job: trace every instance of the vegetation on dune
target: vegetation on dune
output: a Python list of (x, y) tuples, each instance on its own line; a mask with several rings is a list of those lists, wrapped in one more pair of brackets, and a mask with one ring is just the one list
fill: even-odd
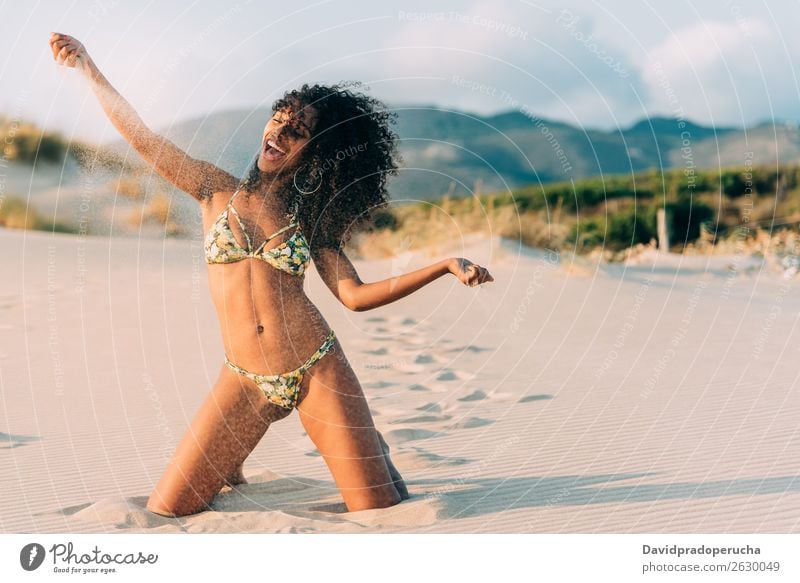
[[(734, 241), (764, 239), (764, 234), (779, 230), (796, 231), (800, 212), (800, 164), (778, 167), (749, 166), (710, 170), (686, 169), (652, 170), (626, 175), (608, 175), (571, 181), (529, 185), (508, 191), (482, 193), (478, 184), (471, 198), (453, 198), (450, 194), (409, 205), (395, 205), (375, 212), (373, 225), (361, 233), (349, 248), (363, 255), (380, 256), (437, 244), (448, 244), (475, 232), (512, 238), (530, 246), (586, 253), (599, 251), (621, 258), (630, 247), (653, 244), (657, 237), (656, 217), (659, 209), (665, 209), (671, 250), (676, 252)], [(182, 236), (188, 231), (172, 218), (169, 186), (148, 167), (131, 163), (126, 156), (109, 149), (64, 139), (60, 134), (41, 130), (31, 123), (14, 121), (0, 116), (0, 162), (64, 163), (69, 155), (88, 173), (102, 169), (111, 173), (109, 191), (137, 205), (125, 221), (130, 228), (162, 227), (167, 235)], [(73, 230), (67, 225), (48, 220), (22, 200), (0, 191), (0, 226), (63, 231)]]
[(157, 226), (162, 229), (165, 234), (169, 236), (181, 236), (186, 234), (185, 229), (172, 218), (170, 213), (171, 207), (169, 197), (162, 193), (157, 193), (146, 202), (142, 201), (141, 205), (136, 208), (128, 215), (127, 220), (128, 225), (133, 228), (139, 230), (149, 225)]
[(0, 116), (0, 144), (2, 144), (2, 158), (6, 161), (12, 161), (28, 163), (33, 163), (36, 159), (48, 162), (59, 162), (63, 161), (68, 148), (67, 143), (60, 134), (53, 132), (46, 132), (28, 122), (19, 122)]
[[(170, 217), (170, 202), (167, 193), (169, 185), (153, 172), (149, 167), (133, 163), (124, 155), (115, 150), (78, 141), (67, 141), (61, 134), (42, 130), (32, 123), (14, 120), (0, 116), (0, 165), (10, 162), (20, 164), (64, 164), (71, 158), (86, 173), (102, 171), (110, 174), (111, 178), (108, 183), (109, 192), (135, 203), (136, 207), (128, 216), (125, 222), (131, 228), (140, 229), (148, 225), (162, 227), (168, 235), (185, 235), (185, 230)], [(77, 228), (62, 222), (46, 219), (23, 199), (9, 195), (0, 189), (0, 227), (67, 232), (77, 232)]]
[(63, 232), (67, 233), (78, 232), (73, 226), (47, 219), (34, 209), (27, 204), (25, 200), (16, 197), (8, 196), (0, 196), (0, 226), (8, 228), (44, 230), (54, 232)]
[(408, 248), (421, 247), (432, 243), (458, 240), (466, 234), (479, 232), (510, 237), (532, 246), (587, 253), (599, 250), (621, 258), (625, 250), (638, 245), (653, 245), (657, 239), (657, 211), (665, 209), (671, 250), (676, 252), (733, 239), (740, 240), (763, 238), (764, 233), (784, 229), (797, 230), (796, 224), (800, 218), (800, 165), (780, 167), (744, 167), (705, 171), (653, 170), (631, 175), (603, 176), (576, 181), (534, 185), (499, 193), (477, 194), (469, 199), (452, 200), (446, 195), (437, 200), (390, 208), (377, 215), (375, 229), (361, 237), (360, 252), (380, 253), (382, 249), (389, 250), (401, 243)]
[(133, 163), (125, 156), (109, 148), (95, 145), (76, 140), (67, 140), (58, 132), (46, 131), (29, 122), (13, 120), (0, 115), (0, 156), (4, 162), (13, 162), (31, 164), (38, 162), (62, 164), (68, 155), (87, 171), (102, 169), (138, 175), (149, 171), (149, 169)]

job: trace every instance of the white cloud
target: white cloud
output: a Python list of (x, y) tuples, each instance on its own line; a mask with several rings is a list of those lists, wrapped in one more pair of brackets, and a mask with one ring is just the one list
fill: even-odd
[(784, 51), (781, 41), (786, 40), (792, 45), (789, 49), (790, 54), (797, 54), (797, 43), (792, 39), (781, 39), (779, 31), (769, 27), (765, 22), (753, 19), (740, 22), (701, 21), (682, 28), (652, 48), (640, 63), (640, 74), (647, 87), (649, 96), (648, 104), (651, 113), (673, 113), (681, 106), (688, 118), (706, 123), (729, 124), (748, 124), (769, 117), (772, 111), (778, 116), (797, 116), (797, 87), (793, 64)]
[[(627, 0), (604, 0), (603, 5), (576, 0), (499, 1), (495, 3), (434, 0), (430, 2), (332, 3), (315, 6), (290, 17), (253, 1), (226, 21), (218, 21), (229, 9), (212, 2), (200, 2), (191, 9), (171, 9), (153, 5), (115, 4), (97, 27), (85, 30), (86, 7), (64, 8), (54, 0), (44, 0), (40, 12), (29, 18), (26, 4), (2, 5), (0, 16), (15, 32), (0, 38), (3, 86), (11, 89), (0, 95), (0, 109), (15, 111), (18, 93), (24, 93), (24, 111), (50, 128), (107, 138), (116, 134), (98, 108), (86, 86), (76, 83), (62, 83), (45, 45), (51, 21), (43, 12), (56, 13), (64, 31), (80, 33), (108, 77), (153, 125), (231, 107), (247, 107), (270, 101), (281, 89), (307, 81), (329, 82), (355, 78), (369, 83), (373, 94), (392, 104), (433, 104), (487, 114), (511, 108), (497, 93), (504, 90), (536, 114), (590, 127), (627, 125), (646, 114), (669, 114), (673, 107), (651, 62), (657, 59), (671, 88), (690, 118), (706, 123), (741, 124), (777, 117), (800, 119), (797, 61), (800, 56), (800, 38), (791, 32), (798, 15), (797, 3), (766, 0), (750, 4), (660, 3), (631, 3)], [(454, 84), (453, 75), (496, 89), (495, 96)], [(163, 69), (188, 45), (192, 53), (170, 76)], [(580, 18), (572, 29), (557, 20), (564, 8)], [(214, 42), (205, 42), (204, 29), (214, 31)], [(424, 15), (418, 22), (408, 16), (415, 9)], [(142, 39), (148, 40), (139, 50), (134, 45)], [(424, 14), (442, 13), (425, 20)]]

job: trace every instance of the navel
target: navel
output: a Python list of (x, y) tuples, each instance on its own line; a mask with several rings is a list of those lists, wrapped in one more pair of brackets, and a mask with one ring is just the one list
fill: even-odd
[(258, 325), (257, 328), (257, 333), (260, 334), (264, 331), (264, 327), (262, 325)]

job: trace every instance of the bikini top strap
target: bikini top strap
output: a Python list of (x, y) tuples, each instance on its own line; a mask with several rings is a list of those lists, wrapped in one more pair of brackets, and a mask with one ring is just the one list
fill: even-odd
[(228, 206), (231, 206), (234, 198), (239, 193), (240, 189), (241, 188), (237, 188), (234, 192), (232, 196), (230, 198), (228, 202)]
[(277, 231), (268, 237), (265, 241), (265, 243), (273, 239), (296, 225), (292, 222), (281, 228)]
[(252, 243), (246, 230), (244, 226), (237, 210), (232, 204), (234, 198), (239, 191), (238, 187), (237, 189), (231, 197), (227, 205), (226, 210), (228, 209), (232, 211), (236, 219), (240, 229), (244, 235), (247, 245), (247, 249), (248, 253), (252, 247)]

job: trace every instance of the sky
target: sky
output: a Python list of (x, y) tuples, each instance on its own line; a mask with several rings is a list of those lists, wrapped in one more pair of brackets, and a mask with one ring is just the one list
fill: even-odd
[(793, 30), (800, 20), (800, 4), (796, 0), (632, 1), (509, 0), (488, 2), (324, 0), (284, 3), (250, 0), (179, 2), (96, 0), (78, 2), (48, 0), (0, 3), (0, 114), (30, 121), (73, 138), (105, 143), (119, 138), (80, 74), (54, 63), (47, 43), (51, 30), (69, 34), (81, 40), (102, 72), (153, 128), (164, 128), (179, 121), (229, 109), (265, 107), (285, 91), (307, 82), (362, 81), (367, 91), (392, 106), (419, 104), (483, 114), (514, 110), (583, 127), (610, 129), (628, 126), (646, 116), (667, 115), (710, 125), (742, 127), (770, 120), (800, 121), (800, 36)]

